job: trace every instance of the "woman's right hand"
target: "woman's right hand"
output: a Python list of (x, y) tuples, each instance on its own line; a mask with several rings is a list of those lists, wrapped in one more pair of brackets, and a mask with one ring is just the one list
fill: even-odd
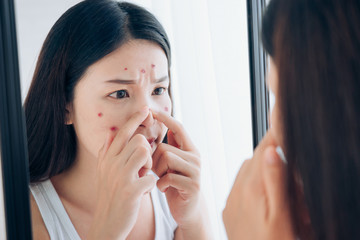
[(130, 120), (118, 131), (115, 137), (109, 133), (106, 138), (105, 144), (99, 152), (99, 158), (96, 178), (98, 199), (93, 221), (88, 235), (88, 239), (125, 239), (128, 235), (135, 224), (143, 195), (151, 191), (157, 182), (154, 175), (145, 175), (144, 172), (152, 167), (151, 146), (143, 135), (133, 135), (137, 128), (145, 120), (149, 113), (149, 109), (145, 108), (134, 114)]

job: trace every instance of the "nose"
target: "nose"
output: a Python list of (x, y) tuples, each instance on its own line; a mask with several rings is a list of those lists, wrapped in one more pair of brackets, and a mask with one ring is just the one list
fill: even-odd
[(151, 111), (149, 111), (149, 113), (146, 119), (141, 123), (140, 127), (143, 127), (148, 128), (154, 125), (155, 120), (154, 119)]

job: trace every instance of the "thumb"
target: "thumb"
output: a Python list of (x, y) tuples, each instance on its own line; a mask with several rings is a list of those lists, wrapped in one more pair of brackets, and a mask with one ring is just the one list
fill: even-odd
[(269, 217), (276, 215), (279, 211), (283, 211), (284, 205), (285, 207), (287, 203), (286, 198), (287, 191), (286, 193), (286, 167), (280, 157), (277, 153), (275, 147), (270, 146), (265, 149), (262, 167), (264, 185), (268, 201), (269, 213)]

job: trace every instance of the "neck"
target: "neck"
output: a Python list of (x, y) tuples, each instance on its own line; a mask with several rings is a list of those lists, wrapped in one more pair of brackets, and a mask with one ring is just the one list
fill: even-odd
[(71, 168), (64, 172), (58, 175), (51, 178), (51, 180), (61, 200), (78, 207), (91, 214), (94, 209), (96, 204), (97, 190), (94, 186), (96, 186), (96, 182), (97, 158), (90, 153), (84, 149), (78, 149), (78, 153), (75, 160), (74, 164)]

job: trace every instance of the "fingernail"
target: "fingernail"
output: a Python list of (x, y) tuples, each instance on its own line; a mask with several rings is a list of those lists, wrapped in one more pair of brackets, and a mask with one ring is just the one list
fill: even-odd
[(279, 145), (276, 149), (276, 151), (279, 156), (284, 163), (287, 164), (287, 160), (286, 159), (283, 151), (281, 147)]

